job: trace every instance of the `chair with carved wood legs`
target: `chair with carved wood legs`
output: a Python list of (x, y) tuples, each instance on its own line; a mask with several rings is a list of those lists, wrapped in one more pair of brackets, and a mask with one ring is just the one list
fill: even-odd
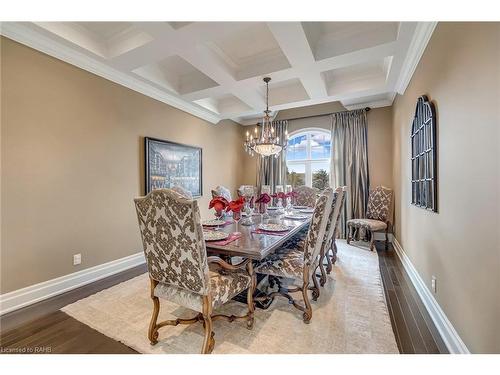
[(370, 192), (369, 197), (367, 210), (365, 218), (352, 219), (347, 221), (347, 242), (349, 245), (353, 237), (359, 240), (361, 232), (370, 233), (370, 250), (373, 251), (375, 249), (374, 244), (374, 234), (377, 232), (385, 232), (385, 248), (388, 249), (388, 232), (390, 224), (390, 213), (393, 193), (392, 189), (381, 186), (378, 186)]
[[(253, 294), (256, 282), (251, 260), (247, 259), (235, 265), (228, 264), (218, 257), (207, 257), (200, 217), (197, 202), (189, 199), (169, 189), (159, 189), (151, 192), (145, 197), (135, 199), (136, 208), (151, 285), (150, 291), (153, 304), (153, 311), (147, 336), (153, 346), (158, 342), (158, 330), (163, 327), (202, 322), (204, 329), (204, 340), (201, 353), (209, 353), (213, 350), (215, 342), (212, 321), (218, 319), (225, 319), (230, 322), (237, 320), (246, 320), (248, 329), (252, 329), (254, 321), (254, 307)], [(157, 323), (160, 306), (160, 299), (165, 299), (197, 312), (194, 318), (169, 320)], [(247, 289), (248, 313), (242, 316), (213, 314), (213, 311)]]
[[(332, 189), (326, 189), (319, 198), (317, 202), (303, 247), (283, 247), (256, 264), (254, 272), (274, 277), (292, 279), (300, 285), (290, 288), (284, 288), (279, 284), (279, 290), (262, 297), (257, 297), (256, 300), (268, 301), (278, 296), (285, 297), (294, 307), (303, 312), (303, 319), (304, 323), (309, 323), (312, 318), (312, 309), (308, 294), (311, 289), (313, 293), (313, 299), (317, 299), (319, 295), (319, 288), (318, 281), (314, 273), (318, 265), (318, 261), (319, 253), (325, 237), (327, 223), (332, 209), (335, 196)], [(289, 293), (301, 292), (303, 299), (303, 305), (297, 302)], [(309, 287), (311, 276), (315, 287)]]
[(333, 269), (333, 265), (336, 261), (337, 253), (336, 237), (339, 227), (340, 221), (346, 197), (347, 186), (341, 187), (342, 191), (340, 198), (339, 206), (339, 210), (336, 221), (332, 237), (329, 244), (327, 244), (326, 249), (326, 255), (327, 263), (326, 274), (330, 274)]

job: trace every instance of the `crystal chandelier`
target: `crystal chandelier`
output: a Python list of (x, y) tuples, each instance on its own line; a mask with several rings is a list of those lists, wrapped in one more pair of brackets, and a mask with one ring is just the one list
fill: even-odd
[(280, 152), (286, 149), (288, 135), (286, 130), (284, 139), (280, 140), (280, 137), (276, 135), (276, 125), (272, 123), (269, 114), (270, 114), (269, 105), (269, 85), (270, 77), (266, 77), (263, 79), (266, 84), (266, 107), (259, 135), (258, 126), (255, 127), (254, 134), (250, 134), (249, 130), (246, 133), (246, 139), (244, 143), (245, 150), (252, 156), (256, 153), (261, 155), (262, 157), (274, 155), (277, 158)]

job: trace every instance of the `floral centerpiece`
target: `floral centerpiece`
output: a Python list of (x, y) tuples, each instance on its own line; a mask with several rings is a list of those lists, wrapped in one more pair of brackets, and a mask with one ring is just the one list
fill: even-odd
[(271, 196), (267, 193), (262, 193), (258, 199), (254, 201), (257, 205), (258, 203), (259, 212), (261, 215), (266, 216), (267, 214), (267, 205), (270, 201), (271, 203)]
[(230, 201), (227, 206), (226, 209), (227, 212), (232, 211), (233, 217), (234, 222), (235, 220), (236, 226), (236, 232), (238, 232), (237, 227), (238, 229), (238, 223), (241, 218), (241, 211), (245, 203), (245, 199), (242, 195), (236, 200)]
[(224, 212), (224, 210), (228, 207), (229, 203), (224, 197), (220, 196), (215, 196), (209, 203), (209, 209), (210, 209), (214, 208), (216, 213), (215, 212), (215, 216), (219, 219), (223, 216)]

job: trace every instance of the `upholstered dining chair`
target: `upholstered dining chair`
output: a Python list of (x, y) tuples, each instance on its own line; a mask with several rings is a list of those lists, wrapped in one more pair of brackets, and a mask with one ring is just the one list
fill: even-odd
[[(314, 273), (318, 265), (318, 259), (321, 247), (325, 236), (328, 218), (334, 205), (334, 200), (336, 196), (331, 188), (327, 188), (320, 196), (316, 204), (307, 235), (303, 246), (295, 246), (293, 241), (287, 242), (288, 246), (284, 246), (261, 261), (256, 263), (255, 272), (273, 277), (293, 279), (298, 286), (291, 288), (285, 288), (279, 283), (279, 290), (262, 297), (257, 297), (256, 300), (266, 300), (273, 299), (277, 296), (282, 296), (288, 299), (294, 307), (303, 312), (303, 319), (304, 323), (309, 323), (312, 318), (312, 308), (309, 300), (308, 291), (312, 288), (313, 294), (313, 298), (317, 298), (317, 294), (319, 290), (316, 277)], [(301, 292), (303, 299), (303, 305), (296, 301), (289, 293)], [(315, 286), (309, 289), (311, 276)]]
[(299, 186), (294, 189), (294, 190), (297, 194), (296, 199), (295, 198), (296, 205), (301, 206), (314, 207), (317, 199), (318, 190), (314, 188), (306, 186)]
[(232, 199), (231, 193), (229, 189), (223, 186), (219, 185), (216, 188), (211, 191), (212, 195), (213, 198), (217, 196), (223, 197), (224, 198), (228, 201), (231, 201)]
[(189, 199), (191, 199), (193, 198), (192, 193), (181, 186), (180, 185), (176, 185), (171, 188), (171, 189), (176, 192), (185, 197)]
[[(339, 229), (340, 221), (346, 198), (347, 186), (343, 186), (342, 189), (343, 193), (340, 197), (339, 211), (338, 213), (336, 222), (332, 239), (331, 238), (331, 243), (327, 245), (327, 255), (326, 253), (327, 261), (327, 266), (326, 270), (327, 274), (330, 274), (333, 268), (333, 264), (335, 264), (337, 257), (337, 253), (336, 236)], [(331, 256), (329, 255), (331, 251)]]
[(359, 239), (361, 230), (366, 233), (370, 232), (370, 250), (374, 251), (374, 233), (378, 232), (385, 231), (385, 248), (388, 249), (388, 232), (390, 224), (390, 213), (393, 193), (392, 189), (382, 186), (378, 186), (369, 193), (368, 205), (365, 218), (352, 219), (347, 221), (347, 243), (349, 244), (352, 239), (351, 232), (354, 231), (354, 235)]
[(335, 198), (333, 203), (334, 205), (328, 218), (325, 237), (321, 247), (319, 259), (319, 268), (321, 273), (320, 280), (320, 284), (322, 287), (325, 285), (327, 278), (327, 272), (324, 267), (324, 260), (326, 256), (327, 262), (327, 268), (330, 267), (330, 263), (329, 252), (335, 242), (335, 236), (337, 225), (338, 220), (343, 202), (345, 193), (345, 187), (340, 187), (334, 190)]
[[(135, 203), (150, 280), (151, 294), (153, 309), (148, 335), (151, 345), (158, 343), (158, 330), (165, 326), (176, 326), (180, 324), (190, 324), (201, 321), (205, 332), (202, 353), (211, 353), (215, 343), (212, 321), (221, 318), (228, 320), (246, 320), (248, 329), (252, 329), (254, 320), (254, 309), (253, 294), (256, 282), (252, 262), (248, 259), (236, 265), (230, 265), (218, 257), (207, 257), (199, 210), (197, 202), (168, 189), (160, 189), (151, 191), (147, 196), (135, 199)], [(194, 318), (169, 320), (157, 323), (161, 298), (198, 312)], [(214, 315), (213, 311), (247, 288), (248, 313), (243, 316)]]

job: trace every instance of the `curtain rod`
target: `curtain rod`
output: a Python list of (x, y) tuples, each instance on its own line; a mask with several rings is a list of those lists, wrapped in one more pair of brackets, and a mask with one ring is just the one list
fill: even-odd
[[(320, 114), (315, 115), (307, 116), (292, 118), (287, 118), (279, 120), (275, 120), (278, 121), (290, 121), (308, 118), (313, 118), (318, 117), (329, 116), (335, 113), (341, 113), (352, 112), (348, 110), (345, 111), (333, 112), (332, 113)], [(368, 112), (372, 109), (369, 107), (365, 107), (367, 108), (363, 108)]]

